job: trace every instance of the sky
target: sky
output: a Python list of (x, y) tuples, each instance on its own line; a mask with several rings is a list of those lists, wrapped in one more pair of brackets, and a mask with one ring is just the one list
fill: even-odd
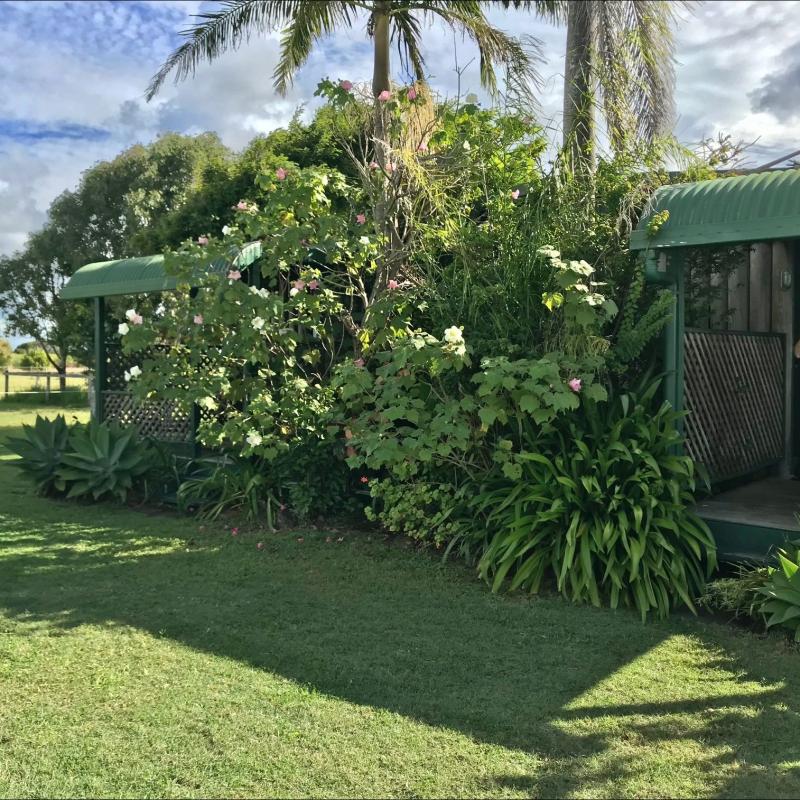
[[(179, 40), (178, 32), (191, 24), (193, 14), (217, 7), (217, 3), (194, 0), (41, 0), (0, 0), (0, 256), (22, 247), (28, 234), (43, 224), (49, 203), (61, 192), (76, 185), (82, 171), (138, 142), (148, 142), (166, 130), (192, 134), (212, 129), (234, 150), (243, 147), (251, 138), (285, 124), (299, 106), (312, 113), (316, 83), (323, 77), (368, 81), (371, 74), (371, 50), (361, 21), (352, 29), (325, 40), (297, 76), (289, 96), (279, 98), (273, 90), (271, 76), (276, 59), (278, 35), (260, 37), (197, 71), (196, 76), (176, 87), (171, 83), (149, 104), (143, 99), (147, 82)], [(693, 14), (684, 13), (677, 32), (676, 135), (687, 145), (722, 132), (755, 144), (749, 151), (749, 165), (756, 166), (800, 147), (800, 0), (714, 0), (697, 5)], [(534, 36), (542, 46), (540, 119), (558, 136), (566, 33), (524, 12), (504, 11), (499, 5), (488, 12), (493, 23), (514, 34)], [(480, 93), (474, 47), (434, 24), (424, 32), (424, 47), (432, 85), (444, 95)]]

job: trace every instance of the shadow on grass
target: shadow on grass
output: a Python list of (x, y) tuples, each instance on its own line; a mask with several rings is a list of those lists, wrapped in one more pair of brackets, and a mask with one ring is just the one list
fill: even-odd
[[(0, 515), (0, 605), (15, 617), (66, 631), (83, 624), (128, 625), (276, 673), (347, 701), (386, 709), (426, 723), (460, 731), (477, 740), (534, 753), (543, 759), (536, 775), (508, 777), (486, 785), (486, 793), (512, 789), (533, 795), (553, 796), (586, 793), (587, 787), (614, 786), (637, 774), (636, 747), (643, 745), (671, 747), (685, 738), (699, 744), (689, 769), (709, 772), (709, 785), (725, 796), (789, 796), (800, 792), (800, 656), (787, 653), (782, 660), (752, 653), (761, 643), (686, 618), (644, 626), (632, 615), (572, 607), (556, 599), (526, 600), (494, 598), (461, 567), (440, 567), (424, 556), (361, 539), (325, 544), (324, 534), (306, 534), (302, 544), (288, 534), (268, 537), (264, 551), (256, 551), (253, 538), (197, 534), (195, 526), (172, 519), (145, 518), (129, 512), (68, 506), (38, 501), (25, 510)], [(693, 685), (694, 696), (681, 701), (681, 663), (659, 665), (659, 653), (673, 636), (687, 636), (687, 646), (703, 647), (704, 674), (724, 673), (725, 692)], [(625, 680), (631, 671), (631, 701), (619, 702), (620, 672)], [(604, 681), (615, 680), (614, 699), (602, 704)], [(714, 771), (724, 771), (725, 779), (714, 782)], [(648, 702), (640, 702), (643, 681)]]

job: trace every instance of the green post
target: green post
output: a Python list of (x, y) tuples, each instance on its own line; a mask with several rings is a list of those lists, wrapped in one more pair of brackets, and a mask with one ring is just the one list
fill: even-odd
[[(198, 458), (202, 452), (198, 441), (198, 430), (201, 419), (199, 406), (193, 402), (190, 414), (191, 435), (192, 439), (191, 446), (193, 458)], [(190, 298), (195, 299), (199, 291), (197, 287), (190, 288)]]
[(103, 420), (103, 395), (106, 385), (106, 354), (105, 331), (105, 310), (104, 297), (94, 297), (95, 325), (94, 335), (95, 339), (95, 379), (94, 416), (98, 422)]
[[(684, 364), (685, 304), (685, 249), (681, 248), (676, 251), (673, 256), (673, 266), (675, 281), (676, 306), (675, 313), (676, 324), (675, 359), (675, 407), (677, 411), (684, 411), (684, 387), (685, 383)], [(678, 423), (679, 430), (683, 433), (683, 418)]]
[[(669, 280), (668, 286), (674, 297), (674, 309), (672, 317), (664, 330), (664, 369), (665, 373), (664, 390), (664, 397), (676, 411), (682, 411), (684, 403), (684, 344), (685, 322), (685, 250), (677, 249), (669, 254), (669, 267), (667, 273)], [(678, 430), (683, 433), (683, 419), (678, 421)]]

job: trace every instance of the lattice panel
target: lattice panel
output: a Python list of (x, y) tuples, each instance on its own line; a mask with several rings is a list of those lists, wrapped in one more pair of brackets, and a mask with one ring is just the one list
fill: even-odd
[(784, 432), (785, 420), (784, 397), (784, 335), (687, 330), (684, 337), (684, 403), (688, 414), (685, 421), (686, 451), (695, 460), (705, 465), (714, 481), (746, 474), (781, 460), (784, 455)]
[(177, 405), (174, 401), (167, 400), (157, 401), (137, 401), (129, 392), (110, 390), (103, 393), (104, 420), (117, 420), (120, 424), (136, 426), (142, 435), (166, 442), (191, 442), (193, 436), (191, 414)]

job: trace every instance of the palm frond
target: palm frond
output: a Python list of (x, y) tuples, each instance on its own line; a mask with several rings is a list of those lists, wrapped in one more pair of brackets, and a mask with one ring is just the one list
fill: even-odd
[(285, 94), (292, 81), (294, 74), (307, 60), (316, 42), (322, 38), (332, 34), (340, 27), (351, 27), (357, 10), (357, 3), (344, 0), (314, 0), (314, 2), (303, 2), (297, 9), (291, 22), (282, 34), (280, 48), (280, 57), (273, 74), (275, 88), (281, 94)]
[[(567, 22), (568, 0), (500, 0), (500, 5), (506, 9), (510, 9), (526, 11), (531, 11), (546, 21), (557, 24), (562, 24)], [(497, 5), (497, 0), (485, 0), (485, 5), (489, 7)]]
[(424, 81), (426, 77), (425, 61), (420, 47), (421, 35), (421, 27), (419, 21), (408, 7), (396, 9), (391, 15), (392, 25), (392, 40), (396, 42), (402, 68), (408, 73), (412, 73), (417, 81)]
[(479, 51), (481, 83), (490, 93), (497, 93), (497, 81), (494, 65), (503, 65), (519, 84), (540, 84), (535, 64), (541, 60), (541, 42), (531, 37), (524, 43), (490, 24), (484, 15), (481, 0), (423, 0), (412, 5), (419, 10), (438, 17), (452, 29), (475, 42)]
[(674, 27), (679, 10), (691, 8), (692, 3), (660, 0), (619, 0), (615, 2), (596, 2), (592, 4), (596, 19), (596, 44), (598, 59), (598, 81), (602, 97), (603, 108), (612, 142), (618, 148), (625, 139), (635, 137), (650, 141), (670, 128), (674, 118)]
[(172, 53), (151, 80), (146, 91), (146, 98), (149, 102), (158, 92), (168, 76), (174, 72), (176, 83), (193, 74), (202, 61), (211, 62), (228, 50), (235, 49), (254, 34), (271, 32), (286, 27), (305, 4), (305, 0), (226, 0), (218, 11), (194, 15), (200, 22), (180, 33), (187, 40)]

